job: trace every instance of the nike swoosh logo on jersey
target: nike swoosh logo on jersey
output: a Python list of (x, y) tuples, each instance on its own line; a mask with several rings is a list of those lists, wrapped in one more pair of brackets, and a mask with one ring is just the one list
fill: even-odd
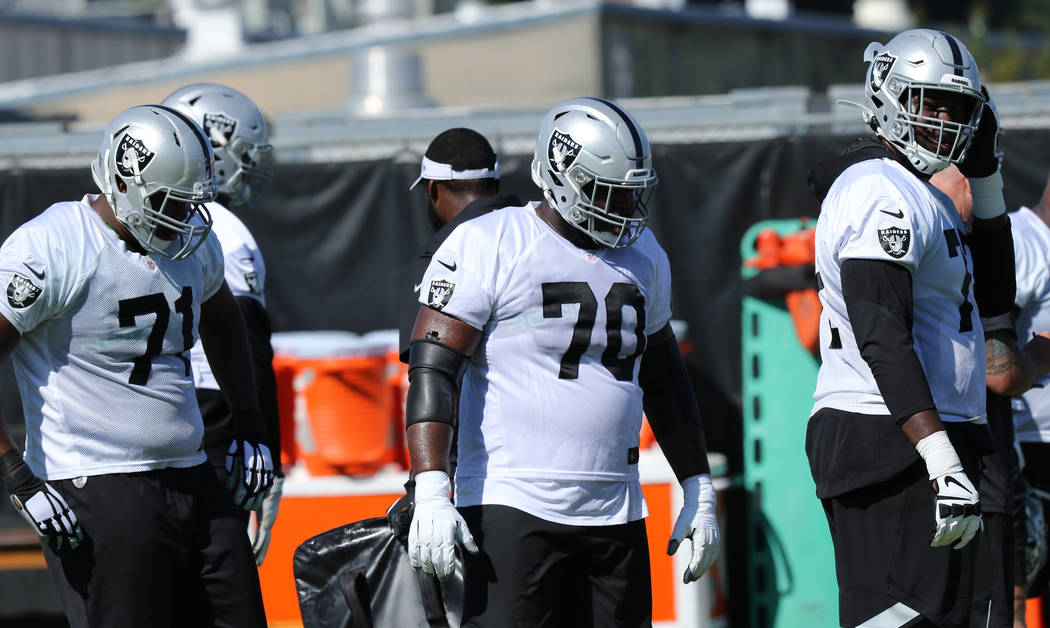
[(957, 480), (951, 476), (945, 476), (944, 481), (945, 485), (951, 484), (955, 484), (968, 493), (972, 492), (964, 486)]
[(34, 276), (41, 280), (45, 279), (45, 272), (39, 272), (35, 270), (25, 263), (23, 265), (32, 272)]
[(453, 272), (455, 272), (457, 268), (457, 263), (453, 262), (451, 265), (444, 262), (440, 260), (437, 260), (440, 264), (449, 270)]
[(881, 212), (898, 219), (902, 219), (904, 217), (904, 213), (901, 209), (897, 209), (896, 213), (885, 210), (880, 210)]
[(421, 283), (417, 284), (415, 284), (413, 288), (413, 292), (419, 292), (421, 285)]

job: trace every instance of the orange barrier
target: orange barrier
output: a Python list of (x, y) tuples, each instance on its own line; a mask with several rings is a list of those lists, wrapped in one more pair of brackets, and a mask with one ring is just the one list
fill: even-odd
[(1035, 598), (1029, 598), (1026, 602), (1025, 624), (1027, 628), (1044, 628), (1043, 615), (1043, 600), (1040, 596)]

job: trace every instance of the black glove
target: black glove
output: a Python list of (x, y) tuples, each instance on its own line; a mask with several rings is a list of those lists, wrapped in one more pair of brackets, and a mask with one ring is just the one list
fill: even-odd
[(410, 478), (405, 484), (406, 494), (401, 497), (388, 507), (386, 514), (391, 530), (398, 539), (406, 544), (414, 511), (414, 494), (415, 484), (414, 479)]
[(51, 486), (34, 475), (30, 468), (26, 465), (17, 451), (13, 450), (0, 457), (0, 473), (5, 487), (16, 510), (35, 530), (40, 537), (42, 542), (47, 544), (57, 551), (65, 545), (74, 550), (84, 538), (76, 517), (63, 497)]
[(986, 88), (981, 86), (982, 93), (986, 99), (978, 125), (964, 158), (958, 165), (960, 171), (968, 178), (986, 177), (995, 173), (999, 168), (1002, 154), (998, 149), (997, 143), (999, 127), (997, 108), (990, 96)]

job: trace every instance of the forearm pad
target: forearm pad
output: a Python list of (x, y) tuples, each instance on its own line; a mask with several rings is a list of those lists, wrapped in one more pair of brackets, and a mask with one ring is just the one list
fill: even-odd
[(639, 373), (639, 384), (643, 390), (643, 404), (646, 416), (651, 425), (682, 423), (701, 425), (700, 414), (693, 387), (676, 341), (672, 335), (671, 339), (656, 346), (648, 346), (642, 356), (642, 362)]
[(982, 317), (995, 317), (1010, 312), (1013, 307), (1016, 294), (1015, 260), (1012, 235), (1008, 216), (1005, 226), (994, 229), (985, 229), (975, 228), (970, 237), (970, 247), (973, 255), (974, 275), (974, 297)]
[(468, 363), (468, 357), (464, 354), (441, 344), (423, 340), (418, 340), (411, 343), (409, 351), (409, 388), (406, 407), (406, 427), (421, 422), (439, 422), (454, 425), (456, 414), (455, 400), (460, 378)]

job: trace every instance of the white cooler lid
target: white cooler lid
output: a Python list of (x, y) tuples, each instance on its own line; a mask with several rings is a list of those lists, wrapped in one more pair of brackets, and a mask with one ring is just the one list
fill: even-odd
[(272, 334), (271, 343), (275, 354), (307, 359), (338, 357), (355, 357), (381, 355), (387, 352), (385, 348), (352, 332), (332, 330), (319, 330), (315, 331), (301, 331), (279, 332)]

